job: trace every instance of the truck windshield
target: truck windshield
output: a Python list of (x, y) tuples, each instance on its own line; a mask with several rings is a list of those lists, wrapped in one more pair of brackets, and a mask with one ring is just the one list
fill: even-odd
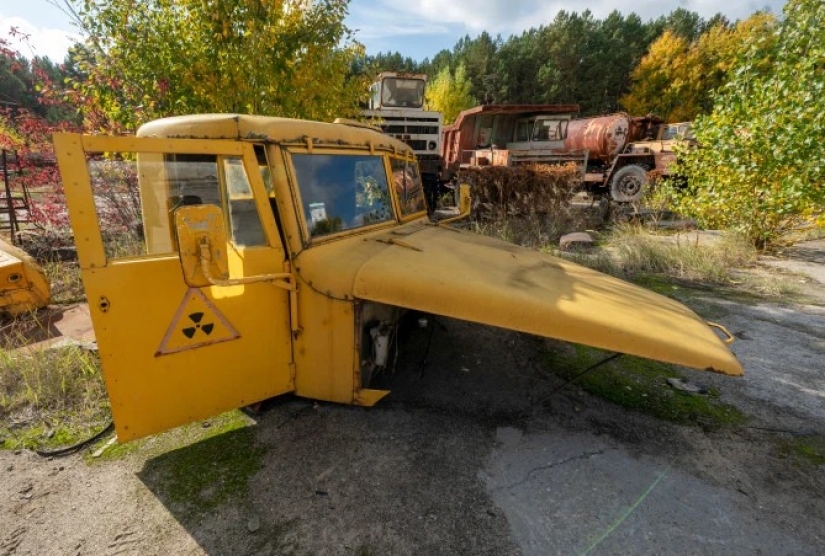
[(683, 140), (687, 140), (694, 139), (691, 123), (678, 123), (676, 124), (668, 124), (664, 131), (662, 139), (665, 140), (674, 140), (678, 139)]
[(565, 139), (567, 134), (567, 121), (551, 118), (537, 118), (533, 130), (532, 141), (557, 141)]
[(383, 157), (372, 155), (292, 154), (291, 158), (301, 196), (306, 222), (311, 238), (393, 220), (394, 216)]
[(382, 84), (382, 106), (387, 107), (400, 107), (419, 108), (423, 107), (424, 101), (425, 81), (421, 79), (398, 78), (394, 77), (388, 77), (383, 79)]

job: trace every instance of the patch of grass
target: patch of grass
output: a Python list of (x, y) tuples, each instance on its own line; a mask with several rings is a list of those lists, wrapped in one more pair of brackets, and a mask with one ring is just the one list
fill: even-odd
[(737, 236), (724, 233), (718, 236), (699, 236), (692, 232), (687, 234), (654, 233), (640, 226), (622, 225), (600, 238), (600, 247), (590, 252), (564, 254), (565, 257), (590, 268), (628, 280), (668, 296), (678, 298), (673, 288), (711, 288), (714, 293), (723, 292), (725, 296), (745, 302), (757, 302), (769, 298), (785, 298), (799, 293), (797, 278), (775, 271), (756, 271), (758, 252), (752, 245)]
[(148, 460), (139, 475), (142, 479), (164, 503), (188, 515), (198, 515), (222, 505), (239, 499), (246, 494), (248, 482), (252, 475), (260, 469), (265, 449), (255, 441), (254, 431), (249, 425), (253, 422), (240, 411), (233, 411), (209, 420), (209, 428), (204, 428), (202, 423), (197, 423), (141, 441), (141, 449), (153, 451), (172, 450)]
[(694, 234), (655, 234), (639, 226), (617, 226), (605, 239), (605, 244), (614, 255), (620, 268), (625, 275), (631, 277), (640, 274), (660, 274), (684, 280), (716, 284), (728, 284), (732, 282), (731, 270), (756, 263), (758, 253), (755, 248), (743, 239), (731, 234), (723, 234), (711, 241), (699, 241), (699, 236)]
[(362, 544), (358, 546), (353, 550), (353, 556), (372, 556), (378, 553), (376, 551), (371, 544)]
[(779, 452), (782, 457), (791, 458), (798, 462), (805, 462), (817, 467), (825, 465), (825, 438), (819, 435), (808, 435), (804, 436), (797, 436), (793, 440), (782, 442), (779, 447)]
[(74, 261), (65, 261), (61, 262), (44, 262), (43, 268), (51, 287), (52, 304), (69, 304), (81, 302), (85, 300), (85, 294), (82, 282), (80, 269), (78, 263)]
[[(718, 401), (719, 392), (711, 389), (708, 396), (695, 395), (673, 390), (666, 382), (668, 378), (684, 378), (674, 366), (641, 358), (626, 355), (589, 372), (574, 382), (586, 391), (622, 407), (648, 414), (660, 419), (682, 424), (697, 425), (707, 430), (714, 430), (726, 426), (740, 425), (747, 420), (747, 416), (734, 407)], [(583, 370), (608, 356), (603, 351), (581, 346), (569, 347), (553, 342), (553, 351), (546, 351), (547, 368), (564, 380), (570, 380)]]
[(545, 218), (534, 214), (531, 215), (480, 221), (472, 221), (471, 228), (474, 232), (533, 249), (547, 249), (554, 245), (561, 234), (561, 230), (564, 225), (564, 218)]
[(0, 436), (4, 441), (0, 446), (7, 449), (30, 448), (52, 448), (72, 444), (97, 432), (110, 420), (110, 412), (98, 359), (95, 354), (77, 346), (31, 349), (7, 345), (0, 352)]

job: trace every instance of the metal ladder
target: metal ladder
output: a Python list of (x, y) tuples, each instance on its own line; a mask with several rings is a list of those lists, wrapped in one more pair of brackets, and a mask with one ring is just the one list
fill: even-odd
[(21, 172), (19, 160), (15, 152), (2, 149), (2, 155), (0, 159), (0, 172), (2, 176), (4, 187), (0, 192), (0, 231), (8, 231), (13, 244), (17, 244), (17, 234), (20, 230), (21, 225), (30, 222), (31, 214), (31, 201), (27, 186), (22, 182), (18, 183), (17, 192), (12, 188), (11, 178)]

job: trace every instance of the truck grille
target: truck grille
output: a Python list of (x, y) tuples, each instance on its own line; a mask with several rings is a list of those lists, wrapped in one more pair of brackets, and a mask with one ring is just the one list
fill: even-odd
[(418, 151), (422, 151), (426, 150), (427, 144), (427, 140), (404, 140), (404, 142), (410, 146), (413, 150)]
[(381, 126), (385, 133), (392, 134), (421, 134), (438, 135), (438, 126), (410, 125), (386, 124)]

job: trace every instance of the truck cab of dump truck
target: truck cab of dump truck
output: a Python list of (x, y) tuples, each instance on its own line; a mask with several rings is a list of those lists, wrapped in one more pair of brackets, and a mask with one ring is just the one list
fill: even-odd
[(491, 104), (475, 107), (461, 112), (453, 123), (445, 127), (443, 151), (448, 177), (454, 176), (462, 167), (485, 166), (489, 165), (510, 167), (533, 163), (546, 164), (560, 164), (573, 163), (584, 169), (587, 159), (587, 151), (583, 149), (573, 150), (565, 149), (565, 141), (572, 118), (579, 109), (578, 105), (495, 105)]
[(362, 114), (369, 123), (378, 127), (385, 133), (398, 139), (410, 146), (418, 159), (422, 178), (428, 186), (438, 182), (443, 165), (440, 153), (443, 118), (443, 113), (425, 110), (427, 78), (426, 74), (417, 74), (393, 72), (381, 72), (370, 87), (369, 106)]
[[(411, 310), (505, 328), (734, 375), (743, 373), (740, 364), (713, 330), (688, 308), (657, 294), (552, 256), (428, 221), (422, 184), (412, 149), (399, 140), (365, 127), (233, 114), (178, 116), (148, 123), (132, 138), (55, 133), (54, 141), (87, 298), (118, 438), (121, 443), (285, 393), (328, 402), (372, 406), (389, 393), (374, 380), (390, 366), (400, 317)], [(134, 203), (134, 222), (117, 228), (125, 202)]]

